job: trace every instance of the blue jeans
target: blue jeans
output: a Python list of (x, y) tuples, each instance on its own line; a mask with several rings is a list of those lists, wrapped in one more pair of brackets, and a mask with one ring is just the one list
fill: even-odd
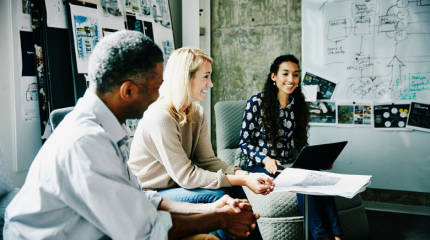
[[(313, 238), (313, 239), (317, 239), (328, 236), (334, 236), (343, 235), (343, 233), (337, 211), (335, 203), (333, 196), (315, 196), (309, 195), (308, 197), (309, 229)], [(274, 178), (280, 173), (274, 174), (269, 173), (266, 169), (261, 166), (253, 166), (248, 168), (248, 172), (259, 172), (264, 173)], [(304, 209), (303, 198), (304, 200), (303, 194), (297, 194), (297, 199), (299, 207), (303, 215), (303, 207)]]
[[(233, 198), (247, 199), (246, 195), (243, 190), (241, 186), (235, 186), (231, 187), (226, 187), (218, 189), (192, 189), (176, 188), (157, 190), (158, 193), (164, 198), (171, 200), (180, 202), (201, 203), (211, 203), (219, 199), (226, 194), (227, 194)], [(255, 229), (248, 238), (257, 240), (262, 239), (258, 226)], [(221, 230), (217, 230), (219, 237), (224, 240), (234, 239)]]

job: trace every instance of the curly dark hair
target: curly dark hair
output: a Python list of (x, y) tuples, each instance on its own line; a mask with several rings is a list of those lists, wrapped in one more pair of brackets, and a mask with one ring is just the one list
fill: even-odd
[[(272, 64), (263, 89), (262, 104), (263, 117), (262, 115), (264, 129), (267, 129), (269, 143), (275, 147), (280, 137), (278, 134), (280, 127), (280, 118), (279, 101), (277, 97), (278, 89), (276, 85), (274, 85), (271, 77), (272, 73), (277, 74), (280, 66), (284, 62), (291, 62), (297, 64), (300, 71), (300, 67), (298, 59), (293, 55), (283, 55), (276, 58)], [(295, 148), (300, 151), (302, 148), (308, 144), (309, 116), (309, 111), (303, 94), (302, 93), (301, 85), (300, 82), (291, 95), (293, 96), (295, 102), (293, 112), (294, 110), (296, 121), (296, 129), (293, 134), (293, 139)]]

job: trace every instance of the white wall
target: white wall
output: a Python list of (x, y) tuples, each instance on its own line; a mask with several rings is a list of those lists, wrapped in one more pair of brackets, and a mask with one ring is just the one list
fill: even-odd
[(15, 92), (13, 75), (14, 67), (13, 63), (14, 61), (13, 56), (12, 29), (11, 0), (5, 1), (1, 0), (0, 3), (0, 34), (0, 57), (0, 107), (1, 111), (0, 118), (0, 143), (12, 181), (13, 187), (21, 187), (24, 182), (28, 171), (15, 172), (16, 158), (17, 158), (15, 128), (15, 111), (14, 104)]

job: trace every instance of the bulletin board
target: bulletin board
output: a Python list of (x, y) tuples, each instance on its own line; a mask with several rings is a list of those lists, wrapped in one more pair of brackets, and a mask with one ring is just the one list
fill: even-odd
[(84, 0), (67, 0), (68, 23), (69, 33), (74, 71), (75, 87), (77, 94), (77, 98), (83, 96), (88, 84), (85, 77), (88, 70), (88, 60), (93, 49), (102, 38), (114, 32), (125, 29), (133, 30), (141, 32), (150, 38), (163, 50), (165, 64), (174, 50), (174, 41), (169, 2), (168, 0)]

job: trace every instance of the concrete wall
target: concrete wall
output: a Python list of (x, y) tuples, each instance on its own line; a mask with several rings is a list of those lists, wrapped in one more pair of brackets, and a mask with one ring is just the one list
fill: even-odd
[[(214, 83), (212, 90), (212, 106), (219, 101), (238, 100), (246, 100), (252, 95), (262, 90), (271, 62), (280, 55), (290, 53), (301, 59), (301, 1), (269, 0), (212, 0), (211, 6), (212, 42), (211, 54), (214, 59), (212, 79)], [(212, 142), (215, 149), (216, 147), (214, 114), (212, 114)]]
[[(261, 91), (271, 63), (280, 54), (292, 53), (301, 61), (301, 1), (293, 0), (212, 0), (211, 4), (212, 44), (211, 54), (214, 59), (213, 70), (212, 108), (218, 101), (239, 100), (246, 100), (252, 95)], [(364, 200), (372, 202), (387, 203), (392, 205), (403, 204), (424, 207), (428, 213), (430, 205), (430, 193), (422, 193), (375, 189), (369, 189), (361, 194)], [(215, 119), (212, 111), (212, 143), (216, 150)]]

